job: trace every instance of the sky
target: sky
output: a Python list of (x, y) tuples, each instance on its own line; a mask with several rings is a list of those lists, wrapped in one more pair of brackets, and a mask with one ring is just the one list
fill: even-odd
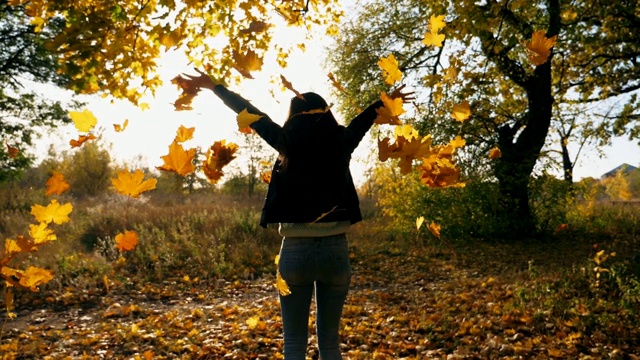
[[(230, 110), (211, 91), (203, 91), (194, 99), (192, 111), (175, 111), (172, 103), (178, 98), (179, 90), (169, 80), (181, 73), (196, 74), (184, 57), (178, 53), (170, 53), (162, 59), (159, 72), (165, 84), (157, 90), (155, 98), (145, 98), (150, 106), (149, 110), (142, 110), (125, 101), (114, 101), (97, 96), (79, 97), (87, 103), (86, 107), (98, 118), (97, 130), (102, 131), (105, 140), (111, 144), (110, 154), (117, 163), (135, 167), (154, 167), (162, 165), (161, 156), (166, 155), (179, 126), (195, 127), (194, 138), (184, 144), (185, 148), (198, 146), (206, 150), (216, 140), (239, 141), (235, 113)], [(291, 92), (275, 92), (275, 99), (268, 91), (274, 86), (269, 83), (269, 77), (284, 75), (298, 92), (314, 91), (327, 98), (330, 103), (336, 101), (331, 96), (331, 85), (326, 74), (331, 70), (324, 69), (322, 63), (324, 57), (323, 48), (306, 41), (307, 49), (304, 53), (299, 52), (292, 55), (287, 69), (267, 68), (255, 75), (253, 80), (245, 80), (241, 86), (232, 86), (231, 90), (238, 92), (267, 114), (275, 121), (282, 124), (286, 115), (289, 99), (295, 95)], [(640, 148), (637, 143), (621, 139), (614, 139), (612, 145), (602, 149), (605, 156), (601, 157), (594, 151), (583, 151), (574, 170), (574, 179), (579, 180), (586, 177), (598, 177), (621, 164), (640, 165)], [(372, 138), (365, 138), (354, 154), (351, 169), (356, 183), (361, 184), (365, 182), (365, 173), (378, 151)], [(37, 143), (37, 152), (42, 160), (51, 144), (60, 149), (70, 150), (68, 141), (79, 136), (74, 126), (70, 125), (47, 135)], [(71, 93), (55, 88), (44, 88), (45, 95), (56, 100), (69, 100)], [(112, 124), (123, 124), (126, 118), (130, 123), (124, 132), (116, 132)], [(289, 30), (286, 36), (290, 41), (295, 41), (295, 33)], [(241, 159), (236, 159), (236, 165), (241, 166)]]

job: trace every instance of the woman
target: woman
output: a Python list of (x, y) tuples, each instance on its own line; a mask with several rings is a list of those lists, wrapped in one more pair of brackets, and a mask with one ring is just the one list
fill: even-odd
[[(283, 236), (278, 267), (291, 292), (288, 296), (280, 295), (284, 334), (284, 355), (286, 360), (304, 360), (308, 341), (308, 323), (311, 299), (315, 288), (316, 312), (316, 329), (321, 360), (342, 359), (339, 347), (339, 331), (341, 314), (349, 288), (351, 276), (346, 235), (350, 225), (362, 220), (358, 197), (349, 169), (351, 155), (377, 117), (376, 109), (383, 106), (381, 101), (375, 102), (352, 120), (347, 127), (338, 124), (324, 99), (311, 91), (291, 99), (289, 114), (283, 126), (276, 124), (268, 116), (239, 95), (214, 82), (208, 75), (201, 73), (199, 77), (189, 76), (190, 82), (197, 88), (209, 88), (230, 108), (237, 113), (246, 110), (261, 117), (249, 126), (280, 154), (272, 170), (272, 174), (261, 216), (260, 225), (279, 224), (279, 233)], [(403, 102), (413, 100), (412, 93), (404, 93), (401, 86), (391, 94), (391, 98), (402, 98)]]

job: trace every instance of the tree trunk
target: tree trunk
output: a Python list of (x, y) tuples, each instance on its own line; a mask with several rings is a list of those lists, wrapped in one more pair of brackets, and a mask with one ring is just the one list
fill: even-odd
[(567, 139), (561, 139), (562, 158), (563, 162), (563, 166), (564, 180), (569, 186), (573, 186), (573, 164), (569, 155), (567, 144)]
[(528, 189), (530, 177), (548, 133), (551, 122), (553, 98), (551, 94), (551, 72), (550, 61), (544, 64), (536, 67), (534, 75), (526, 81), (525, 88), (528, 98), (528, 109), (521, 124), (527, 124), (521, 127), (516, 125), (512, 126), (506, 125), (500, 128), (498, 132), (498, 143), (502, 153), (496, 165), (495, 174), (499, 182), (501, 194), (501, 207), (498, 212), (503, 228), (504, 234), (519, 237), (530, 237), (536, 233), (536, 223), (529, 204), (529, 193)]

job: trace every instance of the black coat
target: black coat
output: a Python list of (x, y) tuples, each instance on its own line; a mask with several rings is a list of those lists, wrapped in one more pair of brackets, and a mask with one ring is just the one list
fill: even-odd
[[(332, 184), (330, 188), (316, 185), (310, 186), (312, 182), (298, 181), (290, 181), (288, 172), (281, 171), (281, 161), (277, 160), (273, 167), (270, 181), (261, 216), (260, 225), (264, 227), (271, 223), (300, 223), (342, 221), (349, 221), (353, 224), (362, 220), (358, 197), (350, 171), (347, 166), (339, 184)], [(221, 85), (217, 85), (214, 89), (214, 93), (230, 108), (237, 114), (246, 109), (249, 113), (263, 116), (258, 120), (250, 125), (269, 145), (278, 150), (283, 130), (280, 125), (272, 121), (268, 115), (262, 112), (245, 99)], [(354, 118), (342, 131), (346, 163), (350, 160), (351, 155), (373, 123), (377, 116), (376, 109), (383, 106), (382, 101), (377, 101)]]

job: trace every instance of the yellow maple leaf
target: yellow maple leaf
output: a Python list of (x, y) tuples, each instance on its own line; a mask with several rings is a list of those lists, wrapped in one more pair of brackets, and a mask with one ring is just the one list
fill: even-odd
[(438, 224), (434, 222), (431, 222), (428, 227), (429, 231), (435, 236), (439, 239), (440, 237), (441, 225)]
[(384, 105), (384, 106), (376, 109), (377, 116), (374, 123), (379, 124), (383, 124), (400, 125), (401, 121), (399, 120), (399, 116), (405, 113), (403, 106), (403, 102), (402, 98), (392, 98), (388, 96), (384, 91), (381, 95), (381, 99)]
[(291, 292), (286, 282), (282, 277), (279, 271), (277, 271), (277, 275), (275, 287), (279, 292), (281, 296), (286, 296), (291, 294)]
[(25, 237), (19, 234), (14, 241), (14, 239), (5, 239), (5, 256), (11, 257), (17, 254), (37, 251), (37, 246), (32, 240)]
[(426, 32), (422, 41), (422, 42), (425, 46), (429, 46), (442, 47), (444, 39), (445, 39), (445, 35), (441, 34), (435, 34), (431, 32)]
[(35, 216), (36, 221), (43, 223), (49, 223), (53, 222), (57, 224), (61, 224), (70, 221), (70, 219), (68, 216), (71, 212), (73, 208), (71, 203), (67, 203), (63, 205), (59, 204), (57, 200), (53, 199), (50, 204), (45, 207), (40, 205), (33, 205), (31, 209), (31, 214)]
[(428, 28), (432, 33), (439, 33), (439, 31), (443, 29), (446, 25), (444, 21), (445, 16), (443, 15), (431, 15), (430, 18)]
[(455, 120), (459, 122), (463, 122), (469, 118), (471, 114), (470, 106), (469, 101), (465, 100), (459, 104), (455, 104), (453, 107), (453, 110), (451, 115)]
[(20, 279), (19, 284), (30, 289), (30, 290), (34, 292), (38, 292), (40, 290), (36, 287), (46, 283), (53, 279), (53, 274), (48, 270), (38, 267), (30, 266), (22, 273), (22, 277)]
[(529, 54), (529, 58), (532, 63), (537, 66), (545, 63), (550, 55), (551, 49), (555, 44), (557, 39), (557, 35), (550, 38), (547, 38), (544, 31), (540, 30), (536, 30), (532, 35), (531, 40), (525, 43), (527, 49)]
[(175, 142), (180, 143), (185, 142), (192, 139), (196, 127), (192, 127), (188, 128), (181, 124), (177, 131), (174, 140)]
[(122, 170), (117, 173), (117, 178), (112, 179), (112, 184), (119, 193), (136, 198), (142, 193), (156, 188), (157, 180), (155, 179), (151, 179), (143, 180), (144, 175), (143, 170), (137, 169), (132, 173), (126, 170)]
[(398, 63), (394, 55), (392, 54), (385, 58), (384, 57), (380, 58), (377, 64), (381, 68), (385, 83), (389, 85), (392, 85), (401, 80), (403, 75), (401, 71), (400, 71), (398, 67)]
[(163, 160), (163, 165), (155, 168), (160, 170), (174, 172), (182, 176), (185, 176), (195, 171), (195, 166), (193, 163), (195, 156), (195, 148), (190, 149), (185, 151), (181, 144), (174, 141), (169, 147), (169, 153), (166, 155), (161, 157)]
[(118, 124), (113, 124), (115, 132), (121, 132), (125, 130), (127, 128), (129, 121), (128, 119), (125, 119), (122, 125)]
[(86, 141), (96, 139), (96, 138), (93, 134), (89, 134), (87, 135), (80, 135), (78, 139), (76, 140), (74, 139), (70, 140), (69, 144), (70, 144), (72, 148), (79, 147), (83, 145)]
[(236, 50), (233, 50), (232, 57), (234, 61), (234, 68), (243, 76), (250, 79), (254, 79), (251, 73), (253, 71), (260, 71), (262, 67), (263, 63), (263, 59), (253, 50), (249, 49), (245, 53), (241, 53)]
[(59, 195), (66, 191), (70, 188), (69, 184), (65, 180), (64, 175), (55, 171), (54, 170), (52, 175), (45, 183), (47, 188), (45, 194), (47, 196), (54, 194), (58, 194)]
[(43, 222), (36, 224), (29, 224), (29, 234), (34, 241), (36, 245), (40, 245), (47, 242), (56, 240), (57, 238), (53, 230), (48, 228), (48, 224)]
[(500, 149), (497, 146), (489, 150), (489, 159), (496, 159), (500, 157), (501, 157), (502, 154)]
[(447, 25), (444, 21), (444, 15), (438, 15), (440, 16), (431, 15), (427, 31), (424, 36), (422, 42), (425, 46), (429, 46), (442, 47), (445, 36), (444, 34), (439, 34), (439, 31)]
[(7, 311), (7, 315), (8, 315), (10, 319), (14, 319), (17, 315), (13, 312), (12, 311), (14, 308), (14, 294), (12, 290), (12, 289), (7, 286), (4, 291), (4, 296), (5, 306)]
[(454, 149), (464, 147), (466, 144), (466, 140), (462, 139), (459, 135), (454, 138), (454, 139), (450, 141), (449, 145), (451, 145)]
[(251, 124), (259, 120), (262, 116), (260, 115), (252, 114), (247, 111), (247, 109), (243, 109), (239, 114), (238, 112), (236, 119), (238, 126), (240, 130), (244, 129), (249, 128)]
[(418, 231), (421, 227), (425, 219), (423, 216), (418, 216), (420, 217), (416, 218), (416, 227)]
[(123, 233), (120, 233), (115, 236), (116, 248), (122, 251), (129, 251), (135, 249), (138, 242), (138, 236), (136, 232), (128, 230)]
[(69, 115), (78, 131), (83, 132), (90, 132), (97, 123), (97, 119), (92, 112), (86, 109), (81, 112), (71, 111)]

